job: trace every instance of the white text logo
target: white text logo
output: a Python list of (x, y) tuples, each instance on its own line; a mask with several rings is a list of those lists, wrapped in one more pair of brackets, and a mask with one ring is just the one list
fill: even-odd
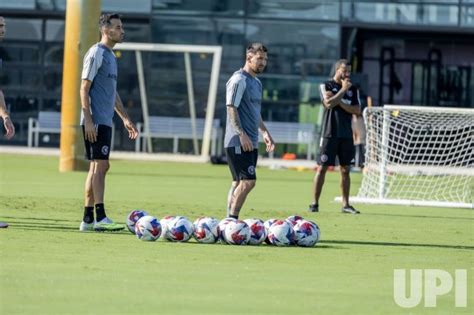
[[(410, 308), (415, 307), (420, 303), (424, 294), (424, 307), (436, 307), (437, 303), (437, 296), (448, 294), (454, 288), (455, 295), (454, 302), (454, 306), (459, 307), (467, 307), (467, 269), (456, 269), (454, 275), (454, 280), (450, 273), (444, 270), (438, 269), (413, 269), (409, 270), (408, 282), (406, 269), (394, 269), (394, 291), (393, 293), (396, 304), (404, 308)], [(407, 296), (407, 288), (409, 293)]]

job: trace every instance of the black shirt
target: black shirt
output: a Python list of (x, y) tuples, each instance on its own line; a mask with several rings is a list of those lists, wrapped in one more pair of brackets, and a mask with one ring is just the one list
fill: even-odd
[[(352, 125), (351, 127), (352, 114), (348, 113), (338, 105), (331, 109), (324, 107), (324, 111), (322, 125), (322, 136), (328, 138), (352, 138)], [(359, 93), (356, 87), (352, 86), (345, 94), (341, 100), (341, 102), (351, 106), (360, 106)], [(343, 86), (339, 84), (332, 79), (320, 85), (321, 99), (324, 99), (327, 91), (329, 91), (335, 96)]]

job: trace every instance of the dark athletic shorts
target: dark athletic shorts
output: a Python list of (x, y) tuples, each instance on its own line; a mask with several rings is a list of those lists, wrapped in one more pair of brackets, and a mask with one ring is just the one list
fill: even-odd
[(232, 175), (233, 181), (248, 180), (256, 180), (256, 167), (258, 156), (258, 149), (248, 152), (244, 152), (240, 146), (238, 147), (231, 147), (225, 148), (228, 164)]
[(355, 153), (354, 143), (352, 138), (323, 138), (320, 147), (320, 151), (317, 157), (317, 163), (320, 165), (334, 166), (336, 161), (336, 155), (339, 160), (339, 165), (344, 166), (348, 166), (354, 163)]
[(104, 125), (96, 125), (97, 131), (97, 138), (96, 142), (92, 143), (85, 138), (85, 130), (84, 126), (82, 126), (85, 148), (85, 155), (86, 159), (91, 160), (109, 160), (111, 142), (112, 132), (112, 128), (108, 126)]

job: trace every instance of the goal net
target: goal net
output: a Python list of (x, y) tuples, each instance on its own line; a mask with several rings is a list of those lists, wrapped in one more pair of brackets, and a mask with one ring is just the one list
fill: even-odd
[(356, 202), (396, 204), (449, 207), (462, 207), (473, 208), (474, 166), (474, 109), (460, 109), (387, 105), (389, 106), (369, 108), (363, 113), (367, 129), (367, 138), (366, 163), (362, 183), (357, 196), (350, 200)]

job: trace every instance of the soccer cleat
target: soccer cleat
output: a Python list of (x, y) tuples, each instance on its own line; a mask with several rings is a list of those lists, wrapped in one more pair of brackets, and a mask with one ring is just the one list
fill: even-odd
[(7, 228), (9, 226), (8, 223), (4, 222), (0, 222), (0, 228)]
[(319, 206), (320, 205), (316, 204), (312, 203), (314, 204), (310, 204), (308, 210), (310, 212), (319, 212)]
[(79, 231), (83, 232), (88, 231), (94, 231), (94, 223), (87, 223), (83, 221), (82, 221), (79, 228)]
[(360, 214), (360, 211), (356, 210), (354, 207), (349, 205), (350, 206), (342, 207), (341, 211), (342, 213), (353, 214)]
[(110, 231), (110, 232), (123, 230), (125, 227), (124, 225), (115, 223), (107, 217), (106, 217), (100, 221), (95, 223), (93, 227), (94, 230), (103, 232), (104, 231)]

